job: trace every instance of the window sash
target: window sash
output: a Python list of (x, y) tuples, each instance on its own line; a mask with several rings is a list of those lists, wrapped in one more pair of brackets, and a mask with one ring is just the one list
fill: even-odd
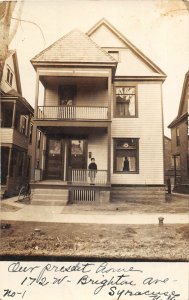
[[(114, 173), (138, 173), (139, 171), (139, 159), (138, 155), (139, 151), (139, 146), (138, 139), (124, 138), (126, 139), (115, 139), (114, 142)], [(125, 160), (126, 156), (128, 158)]]
[(136, 87), (134, 86), (119, 86), (115, 87), (116, 111), (116, 117), (135, 117), (136, 115)]

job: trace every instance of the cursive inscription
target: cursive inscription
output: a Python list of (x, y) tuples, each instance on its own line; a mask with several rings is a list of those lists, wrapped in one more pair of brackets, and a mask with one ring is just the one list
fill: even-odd
[[(85, 290), (88, 300), (93, 296), (98, 300), (104, 299), (105, 298), (111, 300), (133, 299), (136, 297), (140, 300), (146, 299), (153, 300), (183, 300), (181, 291), (179, 288), (179, 278), (175, 278), (176, 275), (169, 274), (169, 276), (165, 276), (161, 273), (156, 274), (156, 268), (147, 271), (140, 264), (101, 262), (97, 263), (91, 262), (80, 262), (48, 263), (42, 262), (38, 263), (24, 262), (17, 261), (17, 262), (8, 263), (6, 271), (13, 282), (18, 282), (16, 287), (10, 285), (0, 292), (0, 299), (13, 298), (23, 299), (26, 293), (27, 295), (27, 299), (33, 299), (34, 295), (29, 296), (35, 289), (31, 288), (32, 286), (45, 292), (47, 287), (56, 287), (56, 291), (59, 289), (65, 292), (70, 289), (75, 291), (76, 289), (79, 299), (79, 290)], [(61, 300), (63, 298), (56, 298), (57, 300)], [(53, 291), (53, 289), (48, 289), (48, 291)], [(65, 299), (72, 300), (67, 298)]]

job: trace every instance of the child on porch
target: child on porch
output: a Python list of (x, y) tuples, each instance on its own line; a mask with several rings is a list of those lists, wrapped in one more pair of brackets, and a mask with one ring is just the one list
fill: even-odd
[(88, 167), (89, 171), (90, 183), (90, 185), (96, 185), (94, 184), (97, 171), (97, 164), (95, 162), (95, 158), (91, 158), (91, 162)]

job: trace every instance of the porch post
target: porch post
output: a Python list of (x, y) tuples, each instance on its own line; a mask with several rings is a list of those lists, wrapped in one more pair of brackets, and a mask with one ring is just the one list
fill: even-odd
[(110, 184), (111, 182), (111, 124), (108, 124), (108, 143), (107, 147), (108, 147), (107, 151), (108, 149), (107, 154), (107, 167), (108, 165), (107, 172), (107, 183)]
[(36, 160), (36, 152), (37, 136), (37, 126), (34, 122), (33, 126), (32, 139), (32, 146), (31, 153), (32, 151), (31, 160), (31, 182), (34, 182), (35, 180), (35, 176)]
[(38, 115), (38, 104), (39, 90), (39, 75), (37, 70), (36, 79), (36, 85), (35, 98), (35, 102), (34, 115), (34, 119), (36, 119)]
[[(107, 183), (110, 184), (111, 182), (111, 123), (109, 123), (108, 126), (108, 143), (107, 148), (108, 146), (107, 153)], [(111, 111), (112, 93), (112, 71), (110, 71), (108, 79), (108, 120), (111, 120)]]
[(12, 128), (16, 127), (15, 126), (15, 122), (16, 112), (16, 103), (14, 100), (13, 104), (13, 108), (12, 119)]
[(10, 169), (11, 165), (12, 151), (12, 147), (9, 148), (9, 152), (8, 165), (7, 176), (10, 177)]

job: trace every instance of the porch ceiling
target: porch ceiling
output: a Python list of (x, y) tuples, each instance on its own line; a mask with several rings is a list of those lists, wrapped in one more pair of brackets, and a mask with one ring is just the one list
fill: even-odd
[(40, 79), (43, 84), (47, 86), (48, 85), (55, 86), (72, 84), (77, 85), (97, 85), (99, 84), (105, 88), (107, 88), (108, 80), (106, 77), (87, 77), (69, 76), (40, 76)]
[(40, 126), (40, 130), (42, 130), (42, 132), (48, 135), (60, 136), (63, 135), (75, 136), (76, 135), (81, 137), (84, 136), (88, 136), (88, 135), (96, 133), (97, 134), (107, 133), (107, 129), (105, 128), (100, 128), (78, 127), (72, 128), (74, 127), (54, 127), (48, 126), (50, 127), (44, 126), (46, 127)]

